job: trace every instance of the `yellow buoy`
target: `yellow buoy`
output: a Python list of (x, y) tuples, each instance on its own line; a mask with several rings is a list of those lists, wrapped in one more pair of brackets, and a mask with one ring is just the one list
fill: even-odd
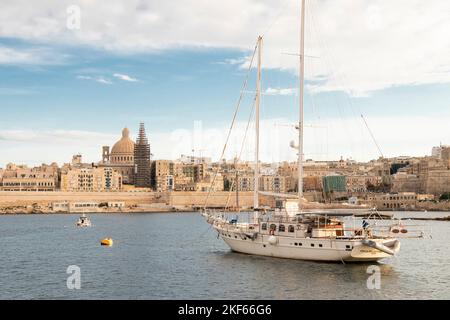
[(112, 246), (113, 244), (113, 239), (111, 238), (106, 238), (102, 240), (101, 241), (101, 245), (104, 246)]

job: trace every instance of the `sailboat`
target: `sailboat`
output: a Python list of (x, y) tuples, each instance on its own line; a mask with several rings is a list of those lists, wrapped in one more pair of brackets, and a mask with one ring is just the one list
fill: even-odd
[(254, 211), (253, 218), (248, 222), (239, 222), (235, 219), (228, 220), (223, 212), (216, 212), (208, 210), (206, 204), (202, 214), (217, 232), (219, 236), (233, 251), (246, 254), (293, 259), (319, 261), (354, 262), (368, 262), (377, 261), (394, 256), (399, 252), (401, 245), (396, 233), (392, 232), (394, 226), (386, 226), (380, 229), (364, 220), (359, 226), (353, 225), (347, 226), (348, 222), (345, 218), (352, 213), (341, 213), (305, 211), (302, 207), (305, 200), (303, 196), (303, 171), (304, 105), (304, 71), (305, 61), (304, 57), (305, 29), (305, 0), (301, 0), (301, 17), (300, 42), (299, 98), (299, 121), (296, 127), (299, 140), (298, 146), (291, 142), (291, 146), (298, 151), (298, 196), (285, 195), (283, 209), (268, 214), (259, 204), (259, 112), (261, 96), (261, 62), (263, 38), (259, 37), (257, 42), (258, 56), (258, 70), (256, 90), (255, 111), (256, 145), (254, 183)]

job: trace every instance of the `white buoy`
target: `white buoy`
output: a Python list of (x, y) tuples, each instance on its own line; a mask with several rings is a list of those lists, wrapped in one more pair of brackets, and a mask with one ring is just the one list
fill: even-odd
[(276, 245), (278, 243), (278, 239), (277, 237), (272, 235), (272, 237), (271, 235), (268, 239), (268, 243), (272, 245)]

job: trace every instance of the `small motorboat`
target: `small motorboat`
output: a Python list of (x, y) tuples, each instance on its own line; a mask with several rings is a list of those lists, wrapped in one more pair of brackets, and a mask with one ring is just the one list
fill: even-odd
[(111, 238), (106, 238), (102, 240), (101, 241), (101, 245), (104, 246), (112, 246), (113, 244), (113, 239)]
[(77, 222), (77, 226), (80, 227), (91, 227), (92, 225), (92, 224), (89, 218), (84, 214), (82, 214), (78, 220)]

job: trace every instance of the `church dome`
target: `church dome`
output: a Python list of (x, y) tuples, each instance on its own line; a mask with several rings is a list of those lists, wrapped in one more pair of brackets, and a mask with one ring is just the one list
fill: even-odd
[(128, 128), (124, 128), (122, 132), (122, 137), (113, 147), (111, 151), (111, 159), (113, 163), (117, 163), (130, 162), (134, 161), (134, 153), (135, 143), (129, 138), (130, 132)]

